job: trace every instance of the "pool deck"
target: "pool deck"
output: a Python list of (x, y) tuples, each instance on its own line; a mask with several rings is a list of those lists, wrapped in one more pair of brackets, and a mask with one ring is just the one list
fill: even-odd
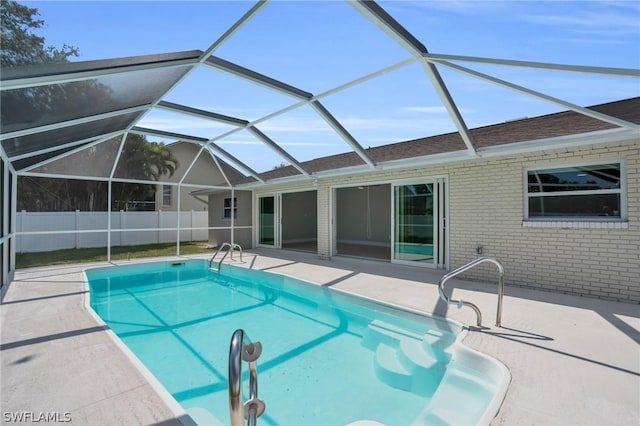
[[(482, 329), (472, 328), (463, 340), (465, 344), (499, 360), (507, 366), (513, 376), (506, 397), (492, 425), (640, 425), (640, 307), (636, 305), (510, 287), (507, 270), (501, 329), (494, 326), (497, 295), (495, 284), (453, 279), (447, 282), (453, 297), (471, 301), (479, 306), (484, 316)], [(84, 305), (86, 297), (82, 270), (107, 264), (101, 263), (70, 266), (56, 266), (19, 270), (5, 294), (1, 308), (1, 423), (43, 424), (42, 416), (57, 416), (56, 420), (76, 425), (175, 425), (190, 423), (188, 417), (177, 417), (158, 390), (154, 380), (139, 371), (104, 327), (100, 325)], [(289, 251), (253, 250), (245, 255), (245, 267), (282, 273), (326, 286), (362, 295), (416, 310), (448, 317), (467, 325), (475, 325), (475, 315), (471, 309), (448, 306), (438, 299), (437, 284), (444, 272), (380, 262), (337, 257), (329, 261), (319, 259), (314, 255)], [(226, 412), (218, 415), (226, 420)]]

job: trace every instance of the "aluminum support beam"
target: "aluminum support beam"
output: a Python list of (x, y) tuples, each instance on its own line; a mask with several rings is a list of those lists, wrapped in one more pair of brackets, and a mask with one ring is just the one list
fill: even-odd
[(223, 123), (238, 126), (245, 126), (249, 125), (249, 121), (233, 117), (215, 113), (200, 109), (165, 101), (160, 101), (155, 107), (173, 112), (177, 112), (194, 116), (199, 118), (208, 119)]
[(203, 145), (203, 146), (208, 154), (213, 160), (218, 168), (219, 171), (223, 177), (229, 187), (233, 186), (231, 182), (221, 166), (219, 161), (217, 157), (207, 149), (207, 145)]
[(89, 138), (75, 142), (38, 151), (32, 153), (24, 154), (10, 158), (11, 161), (15, 161), (57, 151), (68, 148), (77, 147), (77, 149), (69, 151), (47, 159), (32, 165), (20, 171), (18, 174), (22, 174), (23, 172), (31, 170), (35, 168), (76, 152), (82, 151), (82, 150), (94, 145), (105, 141), (111, 138), (121, 135), (121, 131), (120, 131)]
[(393, 38), (407, 50), (414, 55), (421, 55), (427, 53), (426, 47), (414, 36), (400, 24), (380, 6), (376, 2), (369, 0), (357, 0), (348, 2), (385, 32)]
[(190, 163), (187, 169), (182, 177), (179, 181), (179, 184), (182, 184), (186, 177), (192, 169), (193, 167), (204, 150), (205, 148), (203, 144), (200, 149), (193, 159)]
[(138, 127), (134, 127), (131, 131), (133, 133), (150, 135), (170, 138), (176, 140), (191, 142), (198, 144), (208, 144), (208, 146), (218, 154), (237, 166), (247, 171), (254, 178), (264, 184), (264, 179), (260, 178), (258, 173), (250, 167), (223, 149), (216, 145), (210, 144), (208, 139), (204, 138), (195, 137), (187, 135)]
[(259, 73), (249, 69), (217, 57), (212, 56), (203, 63), (213, 68), (250, 81), (261, 86), (283, 93), (302, 100), (308, 100), (312, 98), (312, 94), (285, 83)]
[(2, 205), (3, 212), (2, 219), (2, 227), (3, 231), (0, 236), (5, 237), (2, 253), (0, 255), (3, 256), (3, 269), (2, 267), (3, 281), (6, 284), (10, 269), (10, 259), (11, 255), (9, 251), (10, 244), (13, 250), (15, 246), (15, 238), (11, 238), (12, 231), (9, 227), (10, 218), (17, 206), (12, 205), (10, 198), (12, 194), (11, 188), (9, 184), (11, 171), (8, 166), (8, 162), (6, 162), (3, 172), (3, 185), (2, 196), (3, 194)]
[(176, 256), (180, 256), (180, 241), (181, 209), (181, 186), (178, 182), (177, 189), (177, 196), (176, 207), (177, 205), (176, 214), (177, 218), (176, 229)]
[(20, 67), (13, 69), (3, 69), (1, 78), (0, 91), (67, 83), (98, 78), (117, 74), (144, 71), (161, 68), (190, 67), (197, 63), (202, 51), (191, 51), (167, 54), (142, 56), (135, 58), (125, 58), (40, 66), (28, 68), (29, 75)]
[(86, 117), (41, 126), (0, 134), (0, 140), (4, 140), (39, 133), (55, 130), (62, 128), (79, 125), (96, 121), (98, 120), (111, 118), (132, 113), (145, 111), (151, 108), (151, 104), (123, 109), (106, 113), (98, 114)]
[(640, 129), (640, 125), (624, 120), (604, 114), (598, 112), (594, 110), (582, 107), (542, 93), (488, 75), (462, 66), (445, 61), (438, 61), (439, 64), (455, 70), (492, 83), (501, 86), (529, 95), (533, 97), (547, 101), (581, 114), (625, 128), (636, 130)]
[(640, 69), (634, 69), (590, 66), (572, 65), (526, 61), (500, 59), (490, 58), (455, 55), (426, 53), (424, 57), (427, 61), (435, 63), (442, 61), (456, 61), (508, 66), (558, 71), (605, 75), (624, 77), (640, 77)]
[(383, 30), (387, 34), (407, 50), (414, 56), (422, 59), (424, 68), (435, 90), (449, 114), (466, 146), (469, 154), (477, 156), (474, 140), (447, 87), (435, 66), (424, 59), (424, 55), (428, 53), (426, 47), (420, 42), (407, 30), (401, 25), (374, 1), (356, 0), (349, 3), (368, 19)]
[(18, 183), (18, 177), (16, 173), (10, 171), (12, 184), (10, 193), (11, 205), (10, 211), (11, 219), (11, 225), (9, 231), (9, 240), (11, 243), (11, 247), (9, 253), (9, 274), (11, 275), (16, 268), (16, 254), (17, 240), (16, 236), (17, 222), (17, 205)]
[[(229, 62), (223, 60), (219, 58), (211, 57), (205, 63), (219, 69), (241, 78), (271, 89), (297, 98), (312, 106), (320, 115), (347, 143), (370, 167), (374, 167), (375, 163), (360, 145), (336, 119), (321, 105), (316, 102), (312, 94), (297, 88)], [(288, 157), (293, 158), (278, 146), (277, 150)], [(295, 165), (296, 161), (294, 159), (294, 167), (301, 169)], [(250, 132), (252, 127), (247, 127)], [(227, 134), (220, 136), (224, 138)], [(308, 175), (307, 171), (302, 173)]]
[(111, 219), (112, 213), (112, 182), (110, 179), (108, 182), (108, 190), (107, 221), (107, 262), (111, 262), (111, 242), (112, 242), (111, 238), (112, 218)]
[(338, 120), (333, 117), (330, 113), (318, 100), (311, 102), (311, 105), (316, 111), (345, 141), (365, 162), (370, 168), (374, 168), (376, 165), (375, 161), (369, 154), (341, 124)]
[[(166, 185), (177, 186), (179, 182), (144, 180), (123, 178), (115, 177), (111, 179), (104, 177), (73, 175), (64, 175), (49, 173), (37, 173), (27, 172), (20, 175), (21, 176), (56, 178), (60, 178), (78, 180), (108, 182), (110, 179), (112, 182), (129, 183), (138, 184), (157, 185), (161, 184)], [(226, 186), (223, 186), (200, 184), (187, 184), (186, 186), (205, 189), (230, 189)]]
[(224, 43), (230, 38), (263, 9), (268, 4), (269, 0), (259, 0), (256, 4), (239, 19), (201, 55), (199, 62), (203, 62), (211, 56), (213, 52), (219, 48)]
[(270, 147), (283, 158), (286, 160), (294, 167), (303, 174), (309, 178), (310, 174), (298, 161), (261, 131), (257, 128), (253, 126), (248, 126), (247, 130)]
[[(302, 173), (307, 176), (310, 174), (302, 167), (298, 161), (271, 139), (258, 129), (251, 125), (249, 121), (214, 113), (167, 102), (160, 102), (157, 106), (173, 111), (193, 115), (200, 118), (209, 119), (246, 128), (250, 132), (273, 150), (284, 159), (290, 163)], [(208, 142), (212, 143), (217, 139), (213, 139)]]
[(73, 150), (67, 151), (63, 153), (47, 159), (34, 164), (21, 170), (21, 173), (25, 172), (29, 172), (34, 169), (53, 162), (68, 156), (92, 147), (99, 144), (107, 141), (114, 137), (110, 135), (110, 136), (100, 138), (96, 141), (91, 143), (84, 144)]
[(468, 153), (474, 156), (477, 156), (477, 152), (474, 139), (452, 97), (437, 68), (432, 64), (425, 61), (423, 63), (423, 67), (431, 81), (434, 88), (457, 129), (467, 149)]

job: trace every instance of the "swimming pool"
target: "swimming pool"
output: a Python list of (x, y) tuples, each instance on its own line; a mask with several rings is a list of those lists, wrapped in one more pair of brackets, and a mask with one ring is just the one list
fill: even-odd
[(224, 264), (219, 273), (210, 271), (204, 259), (87, 269), (92, 308), (196, 421), (228, 424), (227, 365), (230, 335), (240, 327), (263, 345), (263, 353), (258, 362), (260, 395), (268, 407), (258, 423), (290, 425), (342, 425), (365, 419), (387, 424), (467, 424), (488, 423), (495, 414), (503, 396), (508, 374), (502, 365), (459, 344), (461, 327), (454, 323), (418, 314), (284, 276)]

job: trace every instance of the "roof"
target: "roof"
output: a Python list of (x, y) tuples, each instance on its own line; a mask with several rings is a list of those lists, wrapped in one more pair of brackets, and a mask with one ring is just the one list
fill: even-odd
[[(573, 111), (562, 112), (475, 128), (470, 131), (479, 149), (484, 148), (565, 136), (576, 135), (617, 128), (615, 125), (583, 115)], [(446, 134), (416, 139), (367, 149), (371, 156), (377, 163), (382, 163), (467, 150), (458, 132)], [(632, 122), (640, 124), (640, 97), (636, 97), (588, 107), (589, 109)], [(360, 166), (365, 164), (355, 153), (350, 152), (316, 159), (302, 163), (305, 168), (316, 173), (331, 170)], [(295, 168), (289, 166), (275, 169), (259, 175), (266, 180), (300, 175)], [(247, 183), (254, 181), (253, 179), (246, 179), (237, 182)]]

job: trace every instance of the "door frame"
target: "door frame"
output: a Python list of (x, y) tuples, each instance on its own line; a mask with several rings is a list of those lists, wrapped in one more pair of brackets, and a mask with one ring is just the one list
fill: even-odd
[[(420, 178), (414, 178), (391, 181), (391, 193), (390, 197), (391, 215), (391, 221), (390, 225), (391, 231), (391, 263), (404, 265), (443, 269), (448, 269), (449, 249), (449, 240), (448, 217), (449, 208), (448, 201), (448, 178), (445, 174), (437, 176), (427, 176)], [(396, 213), (395, 208), (395, 188), (399, 186), (410, 185), (420, 185), (423, 184), (432, 184), (434, 189), (433, 202), (434, 209), (433, 242), (433, 262), (420, 262), (394, 259), (395, 247), (395, 217)]]
[[(253, 234), (254, 243), (254, 247), (273, 248), (282, 249), (282, 198), (284, 194), (304, 192), (316, 192), (316, 205), (317, 217), (319, 217), (318, 212), (318, 200), (317, 202), (318, 190), (316, 186), (308, 189), (302, 189), (286, 191), (270, 192), (261, 193), (257, 194), (254, 192), (255, 199), (254, 203), (255, 207), (254, 215), (255, 231)], [(268, 245), (260, 244), (260, 199), (265, 197), (274, 197), (274, 245)], [(317, 229), (318, 223), (318, 218), (315, 225)], [(319, 239), (319, 235), (315, 238)]]
[[(255, 227), (256, 231), (254, 234), (254, 247), (271, 248), (281, 248), (281, 234), (280, 230), (281, 222), (281, 193), (263, 193), (261, 194), (256, 194), (256, 206), (254, 219), (257, 226)], [(270, 197), (274, 197), (274, 244), (272, 245), (261, 244), (260, 241), (260, 199)]]
[[(393, 190), (393, 181), (366, 181), (357, 181), (346, 183), (341, 183), (329, 186), (329, 210), (330, 214), (329, 219), (329, 234), (328, 236), (330, 252), (330, 257), (338, 255), (337, 250), (337, 231), (338, 233), (337, 224), (338, 211), (337, 194), (337, 190), (345, 188), (353, 188), (361, 186), (365, 187), (379, 185), (390, 185), (392, 194)], [(376, 261), (385, 261), (391, 259), (375, 258)], [(393, 207), (391, 204), (391, 210)]]

